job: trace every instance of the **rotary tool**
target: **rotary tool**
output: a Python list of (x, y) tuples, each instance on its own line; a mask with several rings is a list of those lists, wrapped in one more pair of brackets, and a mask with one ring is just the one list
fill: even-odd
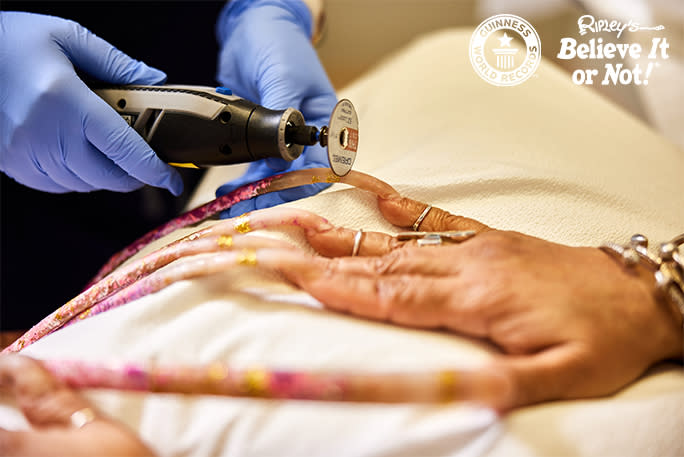
[(301, 155), (305, 146), (318, 144), (327, 148), (330, 167), (337, 176), (344, 176), (351, 170), (358, 148), (358, 118), (353, 104), (345, 99), (338, 102), (331, 115), (329, 125), (319, 129), (306, 123), (302, 113), (295, 109), (272, 110), (236, 96), (226, 87), (217, 87), (169, 85), (155, 86), (132, 85), (95, 89), (94, 91), (119, 113), (142, 137), (163, 161), (175, 166), (197, 168), (251, 162), (267, 158), (281, 158), (291, 162)]

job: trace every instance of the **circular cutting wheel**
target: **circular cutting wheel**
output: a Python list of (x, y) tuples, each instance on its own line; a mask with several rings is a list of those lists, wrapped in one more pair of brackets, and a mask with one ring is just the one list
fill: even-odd
[(358, 122), (358, 117), (355, 109), (352, 103), (348, 99), (343, 99), (338, 102), (331, 115), (329, 126), (327, 150), (330, 166), (334, 173), (339, 176), (344, 176), (350, 171), (353, 165), (357, 154), (359, 137)]

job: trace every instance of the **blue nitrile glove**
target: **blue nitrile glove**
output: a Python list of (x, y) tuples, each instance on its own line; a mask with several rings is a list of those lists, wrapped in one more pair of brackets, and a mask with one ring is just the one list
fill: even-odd
[(91, 91), (75, 72), (74, 66), (103, 82), (115, 84), (157, 84), (165, 81), (165, 74), (125, 55), (75, 22), (54, 17), (18, 12), (0, 12), (0, 170), (24, 185), (47, 192), (89, 191), (100, 189), (130, 191), (147, 184), (166, 188), (175, 195), (181, 194), (183, 184), (179, 173), (161, 161), (149, 146), (110, 106)]
[[(232, 89), (235, 94), (271, 109), (284, 109), (292, 107), (301, 111), (308, 123), (320, 127), (327, 124), (337, 99), (331, 84), (310, 41), (312, 21), (310, 12), (302, 0), (233, 0), (228, 3), (221, 13), (217, 26), (218, 39), (221, 46), (217, 79), (224, 85)], [(217, 196), (223, 195), (243, 185), (281, 172), (309, 168), (329, 166), (325, 149), (319, 146), (308, 146), (297, 160), (290, 162), (280, 159), (268, 159), (251, 164), (243, 176), (220, 187), (217, 191)], [(264, 195), (236, 205), (223, 213), (222, 217), (233, 217), (252, 210), (264, 208), (312, 195), (326, 188), (330, 184), (315, 184)]]

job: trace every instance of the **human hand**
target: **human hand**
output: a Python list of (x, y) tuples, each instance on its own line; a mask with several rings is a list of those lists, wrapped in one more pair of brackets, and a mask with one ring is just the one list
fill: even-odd
[[(224, 85), (231, 88), (235, 94), (271, 109), (283, 109), (292, 107), (301, 111), (308, 123), (320, 127), (327, 123), (337, 100), (335, 93), (310, 41), (311, 29), (311, 14), (302, 0), (232, 0), (223, 10), (218, 22), (218, 35), (221, 46), (217, 79)], [(243, 176), (220, 187), (216, 193), (219, 197), (243, 185), (277, 173), (305, 168), (329, 166), (325, 149), (318, 145), (306, 147), (302, 155), (292, 163), (281, 159), (268, 159), (251, 164)], [(330, 185), (321, 183), (257, 197), (236, 205), (224, 213), (222, 217), (234, 217), (251, 210), (269, 207), (315, 194)]]
[[(444, 244), (438, 247), (417, 247), (415, 242), (399, 242), (395, 237), (375, 232), (363, 232), (357, 257), (351, 257), (356, 231), (339, 228), (321, 232), (309, 237), (309, 242), (319, 253), (333, 258), (315, 257), (299, 268), (288, 267), (282, 273), (331, 309), (371, 319), (420, 328), (441, 328), (494, 342), (502, 352), (483, 368), (483, 373), (502, 373), (509, 379), (510, 392), (502, 392), (495, 405), (503, 410), (549, 400), (583, 398), (610, 394), (636, 379), (650, 366), (665, 359), (682, 357), (682, 318), (675, 306), (655, 295), (653, 275), (644, 270), (627, 270), (599, 249), (565, 246), (518, 233), (493, 230), (477, 221), (432, 208), (419, 228), (426, 231), (475, 230), (476, 236), (459, 244)], [(426, 206), (411, 199), (380, 200), (379, 206), (386, 219), (397, 226), (410, 227)]]
[(115, 84), (157, 84), (165, 81), (165, 74), (125, 55), (75, 22), (54, 17), (18, 12), (0, 12), (0, 170), (24, 185), (48, 192), (88, 191), (104, 189), (124, 192), (134, 190), (146, 184), (166, 188), (175, 195), (181, 194), (183, 184), (179, 173), (160, 160), (146, 142), (105, 102), (92, 92), (76, 74), (74, 66), (103, 82)]
[(0, 455), (7, 456), (113, 456), (151, 456), (155, 454), (132, 432), (119, 423), (97, 414), (94, 420), (80, 427), (72, 426), (71, 419), (73, 414), (86, 408), (95, 409), (86, 399), (58, 381), (37, 361), (27, 357), (16, 355), (2, 355), (0, 359), (0, 395), (11, 397), (22, 411), (32, 427), (29, 431), (11, 431), (0, 429)]

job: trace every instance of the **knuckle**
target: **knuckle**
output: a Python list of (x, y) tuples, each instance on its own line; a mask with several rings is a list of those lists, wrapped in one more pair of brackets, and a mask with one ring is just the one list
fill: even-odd
[(63, 41), (67, 41), (73, 35), (80, 25), (76, 22), (70, 19), (60, 18), (54, 18), (49, 24), (50, 37), (55, 40), (61, 44)]
[(325, 259), (322, 266), (323, 272), (323, 277), (329, 278), (336, 275), (340, 273), (342, 265), (342, 258), (336, 257), (332, 257), (334, 258)]
[(415, 299), (411, 283), (410, 278), (406, 276), (397, 276), (376, 282), (376, 294), (379, 307), (379, 311), (383, 319), (393, 321), (396, 316), (397, 310), (403, 308), (408, 304), (414, 303)]
[(495, 317), (505, 310), (506, 305), (514, 301), (515, 295), (511, 277), (503, 270), (496, 267), (485, 271), (481, 269), (471, 270), (462, 274), (463, 302), (459, 305), (466, 315), (475, 318), (488, 325)]
[(73, 20), (69, 19), (62, 18), (56, 25), (56, 30), (65, 34), (75, 33), (81, 28), (80, 24)]
[(508, 354), (523, 354), (538, 349), (539, 344), (539, 340), (530, 334), (529, 320), (520, 315), (516, 316), (515, 315), (502, 319), (491, 319), (488, 327), (490, 336), (493, 342), (499, 344)]
[(490, 231), (473, 238), (473, 242), (463, 245), (470, 248), (477, 257), (483, 260), (492, 261), (504, 259), (509, 259), (514, 255), (520, 253), (520, 246), (518, 238), (513, 232), (495, 231)]
[(82, 42), (86, 43), (93, 35), (89, 30), (76, 21), (69, 19), (62, 19), (56, 27), (55, 32), (55, 36), (63, 48), (70, 50), (74, 45), (74, 43)]
[(380, 275), (393, 273), (400, 269), (410, 258), (410, 252), (405, 249), (398, 249), (374, 260), (372, 266), (374, 273)]
[(471, 229), (476, 230), (481, 230), (486, 227), (484, 224), (467, 217), (460, 215), (453, 214), (445, 210), (438, 208), (434, 208), (431, 212), (432, 216), (431, 225), (435, 230), (467, 230)]

